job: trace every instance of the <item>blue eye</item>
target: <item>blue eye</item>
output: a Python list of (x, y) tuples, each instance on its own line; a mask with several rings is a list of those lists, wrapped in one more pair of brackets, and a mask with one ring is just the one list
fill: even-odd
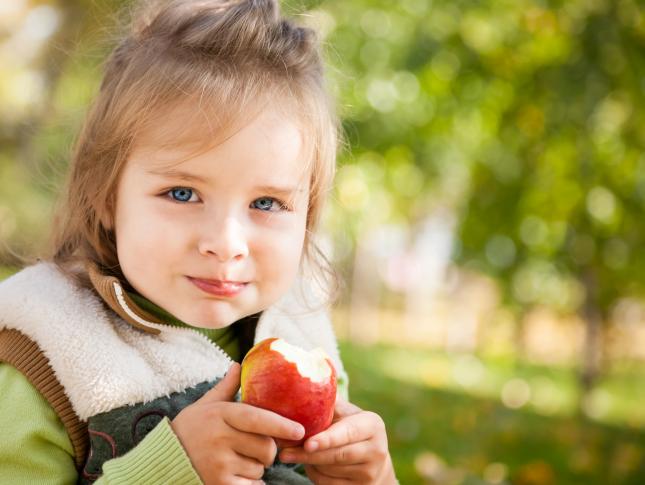
[[(251, 205), (254, 208), (264, 211), (274, 211), (283, 208), (283, 205), (279, 203), (276, 199), (269, 197), (262, 197), (253, 201)], [(279, 207), (274, 207), (277, 205)]]
[(187, 202), (193, 197), (193, 193), (192, 189), (179, 187), (179, 188), (170, 189), (169, 193), (174, 200), (181, 202)]

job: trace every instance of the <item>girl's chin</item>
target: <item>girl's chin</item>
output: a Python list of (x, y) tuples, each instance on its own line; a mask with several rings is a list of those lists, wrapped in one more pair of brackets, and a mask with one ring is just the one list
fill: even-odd
[(210, 312), (206, 311), (197, 315), (188, 315), (187, 319), (183, 321), (194, 327), (213, 329), (221, 329), (227, 327), (248, 315), (246, 313), (240, 315), (236, 312)]
[(210, 329), (220, 329), (225, 328), (229, 326), (239, 319), (232, 319), (228, 318), (226, 319), (202, 319), (190, 320), (190, 326), (201, 328)]

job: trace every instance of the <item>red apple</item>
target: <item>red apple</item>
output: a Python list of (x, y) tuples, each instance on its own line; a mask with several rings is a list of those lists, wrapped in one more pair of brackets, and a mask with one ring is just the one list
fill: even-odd
[(300, 441), (280, 442), (281, 447), (299, 445), (307, 438), (328, 428), (332, 421), (336, 396), (336, 371), (330, 359), (321, 348), (308, 352), (301, 348), (290, 344), (282, 339), (268, 338), (255, 345), (243, 359), (241, 371), (241, 393), (243, 402), (275, 412), (289, 419), (299, 422), (305, 429), (304, 438)]

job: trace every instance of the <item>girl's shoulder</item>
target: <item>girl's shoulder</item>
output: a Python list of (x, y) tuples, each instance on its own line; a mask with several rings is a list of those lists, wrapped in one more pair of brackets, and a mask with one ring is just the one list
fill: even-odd
[(30, 301), (42, 301), (59, 299), (68, 300), (72, 296), (86, 299), (94, 297), (87, 288), (83, 288), (72, 278), (64, 273), (55, 263), (47, 261), (42, 261), (26, 267), (4, 280), (0, 281), (0, 298), (7, 299), (11, 297), (19, 297), (21, 302)]
[(56, 319), (58, 315), (64, 315), (68, 318), (79, 315), (96, 316), (105, 312), (103, 305), (95, 293), (87, 288), (82, 287), (72, 278), (67, 275), (54, 263), (43, 261), (25, 268), (1, 282), (0, 283), (0, 327), (29, 320)]

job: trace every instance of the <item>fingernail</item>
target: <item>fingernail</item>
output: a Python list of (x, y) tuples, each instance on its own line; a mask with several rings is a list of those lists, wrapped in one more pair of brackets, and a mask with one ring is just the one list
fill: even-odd
[(318, 449), (319, 443), (316, 441), (311, 441), (306, 444), (307, 451), (312, 452)]
[(294, 431), (294, 434), (297, 435), (298, 439), (305, 435), (305, 430), (303, 426), (301, 425), (297, 425), (293, 427)]

